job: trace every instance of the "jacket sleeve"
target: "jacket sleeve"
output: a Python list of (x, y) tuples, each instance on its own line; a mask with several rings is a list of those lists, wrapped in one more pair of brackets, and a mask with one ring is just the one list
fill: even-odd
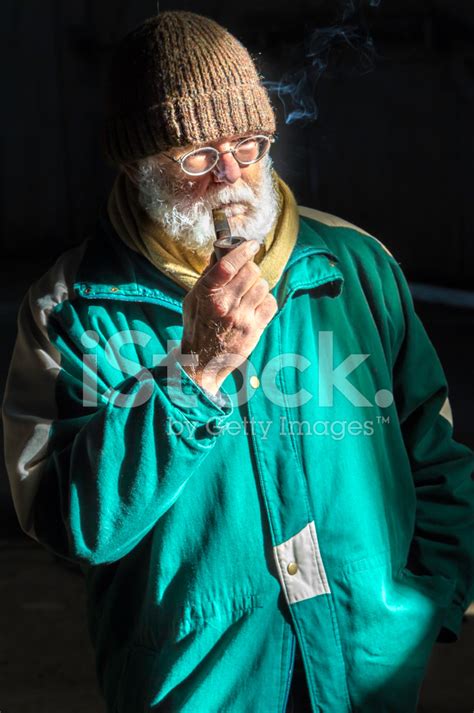
[[(229, 395), (221, 393), (221, 400), (213, 399), (188, 376), (172, 351), (154, 366), (126, 378), (120, 372), (117, 384), (106, 383), (98, 373), (93, 394), (91, 376), (84, 368), (85, 361), (77, 326), (73, 320), (62, 330), (56, 323), (54, 344), (50, 336), (53, 309), (44, 310), (33, 286), (24, 297), (18, 313), (18, 333), (10, 365), (2, 408), (5, 434), (5, 457), (15, 508), (23, 530), (55, 553), (80, 563), (96, 565), (113, 562), (129, 553), (173, 504), (213, 447), (233, 406)], [(85, 329), (85, 343), (92, 333)]]
[(409, 563), (411, 568), (421, 574), (442, 574), (456, 583), (454, 598), (446, 615), (437, 641), (454, 641), (458, 638), (464, 611), (471, 603), (474, 566), (474, 519), (473, 454), (471, 450), (453, 439), (453, 422), (445, 374), (436, 352), (416, 312), (408, 285), (399, 265), (394, 260), (392, 266), (397, 286), (398, 300), (391, 307), (391, 318), (398, 326), (399, 341), (393, 370), (394, 398), (413, 475), (416, 495), (416, 518)]

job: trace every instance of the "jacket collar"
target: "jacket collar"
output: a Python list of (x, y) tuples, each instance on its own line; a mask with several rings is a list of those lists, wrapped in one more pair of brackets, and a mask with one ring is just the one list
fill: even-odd
[(339, 261), (337, 257), (328, 247), (321, 235), (317, 230), (315, 222), (308, 218), (300, 216), (299, 231), (295, 246), (279, 281), (272, 291), (277, 300), (280, 314), (290, 297), (300, 291), (311, 291), (319, 297), (324, 296), (337, 297), (343, 290), (344, 278), (339, 266)]
[[(76, 294), (87, 299), (108, 299), (112, 300), (154, 302), (182, 314), (182, 304), (186, 291), (179, 285), (158, 270), (142, 255), (128, 248), (116, 234), (105, 210), (102, 210), (96, 234), (91, 238), (78, 272), (74, 287)], [(300, 217), (300, 226), (296, 243), (281, 277), (271, 292), (277, 300), (279, 309), (276, 317), (280, 314), (290, 297), (300, 291), (313, 291), (319, 296), (337, 297), (342, 291), (344, 279), (338, 265), (338, 259), (328, 247), (311, 219)]]

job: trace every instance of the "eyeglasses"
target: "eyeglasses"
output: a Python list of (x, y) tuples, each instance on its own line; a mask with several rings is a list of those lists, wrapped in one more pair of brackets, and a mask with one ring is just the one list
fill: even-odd
[(225, 151), (219, 151), (212, 147), (204, 147), (186, 153), (178, 159), (164, 153), (163, 155), (168, 158), (179, 164), (182, 170), (186, 173), (190, 175), (196, 176), (205, 174), (214, 169), (218, 162), (221, 155), (229, 153), (232, 153), (239, 165), (244, 166), (255, 163), (264, 157), (271, 145), (276, 140), (274, 136), (258, 135), (246, 137), (238, 141), (233, 148)]

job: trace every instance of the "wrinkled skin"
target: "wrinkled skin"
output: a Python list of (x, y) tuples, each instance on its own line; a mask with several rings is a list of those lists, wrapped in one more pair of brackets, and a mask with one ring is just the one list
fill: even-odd
[(277, 302), (269, 292), (268, 282), (261, 276), (261, 270), (252, 260), (254, 254), (252, 247), (259, 248), (259, 242), (252, 240), (245, 242), (217, 261), (214, 257), (193, 288), (186, 296), (183, 303), (183, 319), (184, 329), (181, 347), (182, 352), (196, 354), (195, 364), (187, 365), (183, 362), (183, 367), (194, 380), (212, 393), (216, 393), (224, 379), (248, 357), (258, 342), (265, 328), (277, 311)]

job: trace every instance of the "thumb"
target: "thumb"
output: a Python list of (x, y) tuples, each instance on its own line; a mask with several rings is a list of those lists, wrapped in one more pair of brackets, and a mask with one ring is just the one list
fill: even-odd
[(201, 274), (201, 276), (205, 274), (216, 264), (217, 260), (216, 256), (214, 251), (212, 251), (207, 266), (206, 266)]

